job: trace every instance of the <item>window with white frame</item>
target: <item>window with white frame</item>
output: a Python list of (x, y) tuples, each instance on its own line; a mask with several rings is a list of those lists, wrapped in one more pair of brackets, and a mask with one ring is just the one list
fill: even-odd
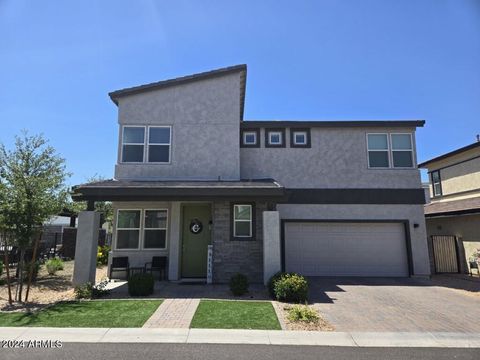
[(412, 137), (410, 133), (404, 134), (391, 134), (392, 159), (393, 167), (396, 168), (409, 168), (413, 167), (413, 154)]
[(367, 134), (368, 165), (371, 168), (387, 168), (390, 166), (389, 157), (389, 143), (387, 134)]
[(307, 143), (307, 132), (303, 131), (294, 131), (293, 136), (293, 141), (294, 145), (306, 145)]
[(138, 249), (140, 240), (140, 226), (141, 210), (118, 210), (117, 216), (116, 237), (116, 249)]
[(268, 141), (269, 145), (281, 145), (283, 144), (282, 133), (283, 132), (277, 131), (270, 131), (268, 134)]
[(233, 238), (250, 238), (254, 235), (252, 234), (253, 228), (253, 210), (252, 205), (248, 204), (235, 204), (233, 207)]
[(442, 190), (441, 181), (440, 172), (438, 169), (437, 171), (433, 171), (431, 174), (432, 188), (433, 192), (433, 196), (441, 196), (442, 194)]
[(257, 143), (257, 133), (254, 131), (244, 131), (243, 134), (243, 144), (246, 145), (256, 145)]
[(124, 126), (122, 136), (122, 162), (144, 162), (144, 154), (145, 132), (145, 127), (133, 126)]
[(170, 163), (171, 132), (171, 127), (167, 126), (150, 126), (148, 129), (148, 162), (163, 163)]
[(145, 210), (144, 221), (144, 229), (143, 248), (148, 249), (166, 249), (167, 219), (167, 210)]

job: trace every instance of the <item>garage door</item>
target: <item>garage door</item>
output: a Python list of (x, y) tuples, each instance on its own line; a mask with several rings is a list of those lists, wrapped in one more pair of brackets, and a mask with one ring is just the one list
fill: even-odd
[(409, 275), (404, 225), (400, 223), (329, 223), (323, 222), (315, 223), (285, 222), (285, 267), (286, 271), (299, 273), (308, 276), (368, 276), (403, 277)]

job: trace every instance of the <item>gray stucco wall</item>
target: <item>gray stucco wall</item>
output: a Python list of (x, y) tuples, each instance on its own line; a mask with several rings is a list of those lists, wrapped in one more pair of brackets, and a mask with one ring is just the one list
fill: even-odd
[(239, 140), (240, 105), (240, 74), (236, 73), (143, 93), (120, 98), (119, 103), (119, 116), (118, 120), (121, 125), (172, 125), (172, 135), (171, 164), (122, 164), (120, 159), (121, 147), (121, 126), (119, 130), (118, 157), (115, 169), (115, 179), (199, 179), (238, 179), (240, 175)]
[[(311, 219), (334, 220), (378, 220), (382, 219), (387, 220), (409, 220), (412, 251), (412, 258), (414, 275), (424, 276), (430, 274), (429, 256), (427, 244), (425, 219), (422, 205), (291, 205), (284, 204), (276, 206), (282, 219)], [(418, 228), (412, 227), (415, 223), (419, 224)]]
[(265, 203), (256, 202), (256, 236), (254, 241), (231, 241), (231, 234), (230, 223), (231, 219), (230, 210), (230, 202), (214, 202), (213, 252), (213, 281), (216, 283), (225, 283), (229, 281), (231, 276), (237, 273), (241, 273), (247, 276), (251, 283), (263, 283), (263, 240), (262, 213), (267, 207)]
[(391, 133), (415, 132), (413, 128), (354, 128), (340, 127), (336, 128), (311, 128), (311, 148), (289, 148), (289, 129), (286, 133), (287, 148), (264, 148), (264, 128), (260, 133), (261, 148), (240, 148), (241, 178), (274, 178), (283, 185), (290, 188), (398, 188), (421, 188), (420, 172), (416, 169), (369, 169), (367, 159), (366, 134), (370, 132)]

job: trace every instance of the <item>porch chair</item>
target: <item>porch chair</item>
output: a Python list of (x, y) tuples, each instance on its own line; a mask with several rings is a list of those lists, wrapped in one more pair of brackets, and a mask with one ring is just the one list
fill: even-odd
[(113, 257), (112, 260), (109, 273), (109, 280), (111, 281), (112, 277), (112, 273), (115, 271), (126, 271), (127, 275), (127, 280), (129, 277), (130, 270), (128, 257), (124, 256), (126, 257)]
[(165, 256), (153, 256), (151, 262), (149, 262), (145, 263), (145, 272), (149, 271), (151, 273), (154, 271), (159, 271), (159, 280), (165, 280), (166, 278), (167, 262), (167, 257)]

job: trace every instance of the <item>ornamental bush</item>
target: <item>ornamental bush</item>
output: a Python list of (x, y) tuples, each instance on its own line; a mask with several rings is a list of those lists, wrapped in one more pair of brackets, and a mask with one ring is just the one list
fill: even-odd
[(97, 266), (106, 265), (108, 264), (108, 256), (111, 249), (109, 246), (105, 245), (106, 246), (98, 246), (97, 255)]
[(318, 312), (314, 309), (306, 305), (299, 305), (299, 304), (291, 307), (288, 311), (288, 320), (295, 322), (301, 321), (302, 322), (313, 323), (318, 322), (319, 318)]
[(308, 295), (308, 283), (306, 279), (302, 276), (294, 273), (286, 273), (281, 275), (278, 279), (274, 281), (274, 290), (275, 298), (280, 301), (290, 302), (294, 302), (298, 303), (307, 301)]
[(249, 284), (248, 279), (245, 275), (238, 273), (234, 275), (231, 278), (229, 283), (231, 292), (236, 296), (240, 296), (248, 292)]
[(47, 260), (45, 264), (48, 274), (51, 275), (55, 275), (56, 272), (64, 269), (64, 265), (62, 260), (59, 258), (54, 258)]
[(154, 278), (152, 274), (135, 274), (130, 276), (128, 280), (128, 291), (131, 296), (147, 296), (153, 294), (154, 290)]

